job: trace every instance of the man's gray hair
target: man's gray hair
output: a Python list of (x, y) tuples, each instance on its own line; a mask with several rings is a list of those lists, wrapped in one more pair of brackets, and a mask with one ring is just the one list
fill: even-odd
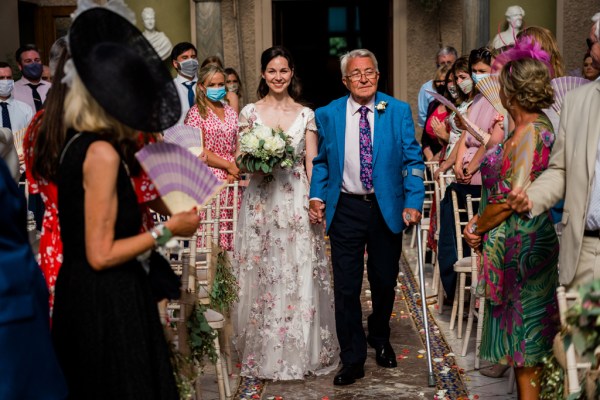
[(595, 34), (597, 39), (600, 39), (600, 12), (598, 13), (597, 13), (592, 17), (592, 21), (595, 22)]
[(458, 58), (458, 54), (456, 49), (454, 47), (450, 46), (444, 46), (437, 51), (436, 57), (436, 61), (441, 56), (452, 55), (456, 58)]
[(376, 58), (374, 54), (370, 51), (366, 49), (356, 49), (343, 54), (340, 58), (340, 63), (342, 76), (346, 76), (347, 72), (346, 70), (349, 60), (355, 58), (361, 58), (366, 57), (371, 58), (375, 67), (376, 71), (379, 72), (378, 67), (378, 63)]

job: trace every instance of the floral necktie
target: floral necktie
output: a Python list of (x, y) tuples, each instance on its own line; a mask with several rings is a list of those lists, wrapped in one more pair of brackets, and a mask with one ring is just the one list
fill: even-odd
[(359, 138), (360, 160), (360, 179), (365, 189), (370, 190), (373, 188), (372, 175), (373, 170), (372, 165), (372, 152), (371, 131), (367, 115), (369, 110), (366, 106), (362, 106), (359, 110), (360, 114), (359, 127)]

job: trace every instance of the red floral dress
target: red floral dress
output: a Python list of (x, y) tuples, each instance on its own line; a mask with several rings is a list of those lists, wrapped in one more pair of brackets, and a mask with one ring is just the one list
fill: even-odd
[[(32, 119), (25, 136), (23, 146), (25, 156), (26, 174), (29, 193), (34, 194), (39, 193), (42, 198), (45, 208), (42, 224), (42, 230), (39, 245), (39, 251), (37, 259), (45, 279), (49, 292), (49, 300), (50, 318), (52, 315), (56, 280), (63, 261), (63, 246), (60, 234), (60, 226), (58, 216), (58, 196), (56, 183), (39, 178), (34, 178), (31, 172), (31, 166), (34, 156), (34, 145), (43, 115), (43, 109)], [(143, 213), (143, 228), (152, 228), (152, 219), (149, 215), (149, 208), (142, 203), (153, 200), (159, 196), (153, 184), (142, 169), (140, 176), (132, 178), (137, 197)]]
[[(222, 121), (209, 107), (207, 110), (207, 115), (204, 119), (200, 114), (196, 104), (189, 110), (184, 122), (187, 125), (200, 129), (203, 134), (203, 146), (225, 160), (235, 163), (235, 154), (237, 146), (238, 126), (238, 116), (234, 109), (228, 105), (224, 104), (225, 117)], [(233, 234), (220, 234), (220, 246), (226, 250), (233, 250)], [(212, 172), (220, 179), (227, 180), (227, 171), (220, 169), (211, 167)], [(233, 191), (230, 191), (227, 198), (221, 197), (221, 206), (233, 203)], [(232, 219), (232, 210), (221, 210), (220, 218)], [(231, 222), (227, 223), (221, 223), (220, 230), (232, 230)], [(241, 203), (241, 189), (238, 192), (238, 211)]]

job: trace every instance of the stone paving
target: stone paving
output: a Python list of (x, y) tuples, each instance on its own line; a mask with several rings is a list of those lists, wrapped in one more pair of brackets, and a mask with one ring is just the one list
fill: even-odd
[[(303, 381), (283, 382), (265, 382), (262, 395), (254, 398), (267, 399), (299, 400), (308, 399), (312, 400), (389, 399), (434, 399), (436, 388), (427, 387), (427, 363), (425, 358), (417, 358), (420, 350), (424, 348), (423, 344), (411, 318), (393, 318), (391, 343), (398, 355), (406, 353), (407, 357), (398, 361), (398, 367), (394, 369), (379, 368), (375, 363), (373, 350), (369, 348), (365, 370), (366, 376), (352, 385), (342, 387), (334, 386), (332, 382), (335, 372), (325, 376), (310, 377)], [(474, 370), (474, 332), (472, 336), (467, 357), (461, 357), (462, 340), (456, 338), (456, 327), (453, 332), (449, 330), (450, 307), (446, 307), (442, 315), (438, 314), (436, 305), (431, 305), (430, 311), (434, 317), (441, 333), (456, 355), (455, 360), (458, 367), (464, 371), (461, 377), (468, 390), (470, 399), (489, 400), (495, 399), (516, 400), (516, 389), (509, 395), (508, 380), (508, 371), (503, 378), (496, 379), (484, 377)], [(208, 365), (201, 381), (202, 392), (200, 397), (204, 400), (215, 400), (219, 399), (213, 367)], [(406, 234), (404, 245), (404, 256), (411, 266), (416, 262), (416, 251), (409, 246), (410, 235)], [(399, 294), (394, 311), (397, 316), (409, 314), (406, 303)], [(239, 384), (238, 369), (234, 368), (234, 373), (229, 377), (234, 394)], [(370, 308), (370, 302), (367, 295), (363, 295), (363, 313), (366, 318)], [(427, 277), (426, 287), (429, 288), (432, 274), (431, 266), (427, 265), (425, 270)], [(365, 276), (364, 292), (369, 287)], [(482, 367), (488, 365), (482, 361)]]

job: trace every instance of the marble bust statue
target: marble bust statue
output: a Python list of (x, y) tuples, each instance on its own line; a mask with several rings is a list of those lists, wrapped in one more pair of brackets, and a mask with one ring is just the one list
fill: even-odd
[(516, 5), (514, 6), (509, 6), (506, 11), (505, 16), (508, 23), (508, 27), (506, 30), (499, 33), (494, 37), (491, 44), (493, 48), (500, 48), (505, 46), (514, 44), (516, 36), (520, 31), (523, 24), (523, 18), (525, 13), (522, 7)]
[(147, 7), (142, 10), (141, 15), (144, 27), (143, 35), (150, 43), (156, 51), (162, 60), (167, 59), (170, 55), (172, 48), (172, 43), (164, 33), (160, 32), (155, 29), (155, 13), (154, 9), (150, 7)]

